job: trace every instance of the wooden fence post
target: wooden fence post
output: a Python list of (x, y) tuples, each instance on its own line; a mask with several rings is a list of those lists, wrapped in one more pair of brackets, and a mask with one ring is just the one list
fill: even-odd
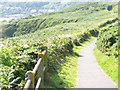
[(43, 53), (38, 53), (38, 57), (40, 58), (37, 62), (37, 63), (34, 68), (33, 71), (29, 71), (26, 73), (28, 81), (27, 79), (27, 81), (25, 85), (24, 90), (27, 89), (32, 88), (36, 90), (40, 88), (44, 88), (44, 72), (46, 71), (47, 63), (46, 57), (47, 55), (47, 46), (45, 46), (45, 51), (41, 52)]

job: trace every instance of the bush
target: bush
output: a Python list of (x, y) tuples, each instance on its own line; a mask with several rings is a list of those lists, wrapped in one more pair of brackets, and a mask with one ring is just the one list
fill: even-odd
[(109, 28), (104, 29), (100, 31), (97, 41), (97, 48), (102, 52), (107, 54), (108, 55), (112, 55), (116, 57), (118, 57), (118, 25), (114, 25), (116, 26), (109, 26)]
[(113, 7), (111, 6), (113, 5), (109, 5), (107, 8), (108, 11), (111, 11)]

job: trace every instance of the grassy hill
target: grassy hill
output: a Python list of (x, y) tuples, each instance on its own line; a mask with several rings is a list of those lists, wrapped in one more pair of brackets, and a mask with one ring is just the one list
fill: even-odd
[[(117, 22), (117, 3), (100, 3), (94, 2), (96, 3), (82, 3), (72, 7), (66, 9), (61, 11), (45, 14), (36, 16), (32, 16), (24, 18), (13, 20), (12, 20), (6, 25), (5, 25), (2, 33), (4, 38), (0, 39), (1, 47), (0, 46), (1, 52), (1, 67), (0, 69), (8, 69), (11, 71), (2, 71), (2, 75), (0, 76), (1, 80), (1, 84), (6, 85), (12, 85), (13, 87), (12, 88), (18, 87), (21, 88), (25, 83), (24, 79), (24, 75), (27, 70), (31, 70), (35, 64), (37, 60), (37, 54), (43, 50), (45, 45), (48, 47), (48, 56), (50, 57), (47, 57), (48, 62), (48, 66), (49, 68), (46, 76), (47, 78), (46, 80), (50, 82), (51, 83), (46, 82), (48, 86), (55, 87), (63, 88), (68, 87), (66, 88), (74, 87), (74, 86), (71, 81), (64, 79), (64, 77), (59, 77), (58, 82), (60, 79), (60, 82), (56, 84), (55, 80), (58, 80), (56, 79), (51, 79), (52, 75), (53, 74), (57, 76), (61, 72), (62, 64), (64, 64), (67, 62), (65, 58), (70, 54), (74, 54), (77, 55), (73, 51), (74, 45), (79, 46), (85, 41), (91, 37), (92, 36), (97, 36), (100, 30), (104, 27), (106, 27)], [(61, 76), (65, 76), (65, 73), (61, 73)], [(12, 83), (14, 80), (17, 84)]]
[[(87, 26), (91, 25), (91, 23), (95, 22), (99, 24), (100, 23), (102, 22), (99, 20), (103, 20), (104, 18), (104, 21), (108, 19), (108, 18), (112, 18), (116, 16), (111, 13), (115, 11), (114, 10), (110, 11), (107, 10), (107, 7), (112, 4), (108, 3), (110, 4), (106, 3), (105, 4), (99, 3), (88, 3), (86, 4), (82, 3), (80, 4), (79, 4), (70, 8), (66, 9), (62, 11), (55, 12), (47, 14), (35, 16), (32, 16), (21, 19), (14, 20), (10, 21), (11, 22), (7, 25), (6, 25), (4, 30), (3, 31), (3, 37), (12, 36), (17, 36), (37, 31), (38, 30), (42, 30), (40, 29), (51, 27), (59, 24), (70, 23), (80, 23), (79, 26), (83, 21), (85, 25), (87, 21), (90, 21)], [(113, 4), (113, 6), (114, 8), (116, 4)], [(89, 6), (91, 7), (86, 7)]]

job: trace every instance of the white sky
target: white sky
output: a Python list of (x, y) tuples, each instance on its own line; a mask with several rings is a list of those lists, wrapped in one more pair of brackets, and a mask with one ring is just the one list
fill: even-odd
[(29, 1), (36, 1), (49, 2), (64, 2), (75, 1), (73, 0), (0, 0), (0, 1), (4, 1), (17, 2), (23, 2), (26, 1), (24, 2)]
[[(32, 1), (36, 1), (49, 2), (71, 2), (69, 1), (76, 2), (76, 1), (80, 2), (93, 1), (107, 1), (105, 0), (0, 0), (0, 2), (4, 1), (17, 2), (21, 2)], [(112, 1), (112, 2), (116, 1), (120, 1), (118, 0), (106, 0), (108, 1)]]

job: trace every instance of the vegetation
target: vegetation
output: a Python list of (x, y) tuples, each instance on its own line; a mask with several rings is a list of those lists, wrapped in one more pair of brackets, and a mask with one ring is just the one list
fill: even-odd
[[(3, 35), (4, 38), (0, 39), (1, 47), (0, 45), (1, 53), (1, 57), (0, 61), (1, 67), (0, 84), (5, 85), (11, 85), (11, 88), (23, 88), (23, 87), (25, 83), (24, 79), (24, 75), (27, 70), (32, 70), (34, 66), (37, 61), (38, 53), (44, 50), (44, 48), (45, 44), (48, 48), (48, 53), (47, 53), (49, 57), (45, 58), (48, 60), (48, 71), (46, 74), (46, 80), (45, 84), (49, 87), (58, 87), (58, 86), (62, 88), (67, 87), (74, 87), (75, 84), (71, 83), (71, 81), (76, 79), (72, 77), (72, 80), (68, 77), (65, 77), (70, 74), (69, 69), (68, 67), (71, 66), (71, 69), (74, 65), (76, 69), (76, 53), (74, 53), (74, 49), (75, 45), (77, 46), (81, 46), (83, 42), (90, 38), (92, 36), (97, 36), (98, 34), (98, 30), (103, 27), (101, 26), (103, 25), (107, 26), (110, 24), (105, 24), (106, 22), (115, 20), (116, 22), (117, 12), (116, 3), (99, 3), (95, 2), (97, 3), (82, 3), (79, 5), (77, 5), (61, 11), (45, 14), (36, 16), (32, 16), (20, 19), (12, 20), (6, 25), (4, 26)], [(113, 7), (111, 11), (107, 10), (108, 5), (112, 5)], [(75, 72), (73, 68), (71, 72)], [(77, 74), (73, 74), (74, 77)], [(66, 71), (68, 68), (68, 72)], [(55, 84), (55, 80), (57, 81)]]
[[(95, 25), (91, 26), (90, 25), (95, 22), (99, 24), (103, 21), (100, 20), (106, 21), (108, 19), (115, 17), (115, 15), (113, 14), (114, 15), (110, 14), (113, 12), (114, 14), (114, 11), (117, 16), (116, 9), (112, 11), (108, 11), (107, 8), (108, 6), (109, 8), (109, 3), (103, 3), (105, 4), (99, 3), (88, 3), (86, 4), (82, 3), (82, 4), (71, 7), (62, 11), (54, 12), (42, 15), (26, 17), (26, 18), (15, 20), (10, 21), (10, 24), (7, 24), (4, 29), (3, 32), (3, 37), (12, 36), (17, 36), (27, 34), (32, 32), (32, 33), (38, 30), (40, 30), (46, 28), (52, 27), (60, 24), (62, 26), (66, 24), (67, 23), (69, 23), (78, 27), (82, 25), (85, 29), (85, 27), (94, 28)], [(113, 4), (114, 8), (116, 8), (116, 4)], [(88, 6), (92, 6), (90, 8), (86, 7)], [(89, 22), (86, 26), (86, 24), (89, 20)], [(78, 24), (75, 24), (76, 23)], [(97, 28), (97, 25), (96, 26)]]
[[(97, 60), (99, 64), (106, 73), (111, 77), (114, 82), (118, 85), (118, 54), (119, 56), (118, 51), (118, 41), (119, 43), (118, 38), (118, 23), (113, 21), (114, 22), (105, 22), (109, 24), (111, 25), (109, 25), (105, 26), (105, 23), (101, 29), (100, 31), (99, 29), (99, 34), (97, 40), (97, 46), (94, 50), (95, 55)], [(114, 23), (112, 24), (109, 23)]]
[[(117, 86), (118, 84), (118, 58), (116, 58), (112, 56), (108, 56), (98, 50), (97, 49), (96, 47), (94, 50), (94, 55), (95, 55), (98, 62), (101, 67), (105, 72), (106, 74), (107, 72), (107, 74), (116, 84)], [(106, 67), (107, 67), (107, 68), (106, 69)]]
[(54, 72), (53, 76), (52, 74), (51, 76), (49, 81), (51, 82), (48, 82), (48, 80), (46, 85), (50, 85), (45, 87), (48, 88), (74, 88), (76, 85), (77, 69), (78, 70), (77, 66), (78, 64), (77, 65), (78, 59), (78, 57), (81, 49), (85, 46), (91, 41), (95, 39), (95, 37), (92, 37), (87, 39), (82, 43), (80, 44), (82, 45), (78, 46), (74, 45), (73, 49), (73, 53), (70, 54), (64, 58), (65, 63), (61, 64), (63, 65), (57, 66), (55, 66), (59, 69), (56, 69), (60, 72)]
[(57, 70), (58, 71), (53, 73), (55, 74), (51, 75), (51, 76), (49, 81), (46, 81), (46, 85), (50, 85), (45, 87), (48, 88), (74, 88), (74, 87), (76, 84), (77, 70), (77, 63), (78, 59), (77, 55), (73, 53), (74, 54), (70, 54), (64, 58), (65, 63), (64, 63), (59, 66), (58, 65), (56, 66)]
[(110, 25), (109, 27), (105, 28), (105, 27), (101, 30), (100, 31), (98, 38), (97, 44), (97, 48), (103, 53), (107, 54), (109, 56), (113, 56), (117, 58), (118, 56), (118, 24), (114, 24), (116, 25)]

